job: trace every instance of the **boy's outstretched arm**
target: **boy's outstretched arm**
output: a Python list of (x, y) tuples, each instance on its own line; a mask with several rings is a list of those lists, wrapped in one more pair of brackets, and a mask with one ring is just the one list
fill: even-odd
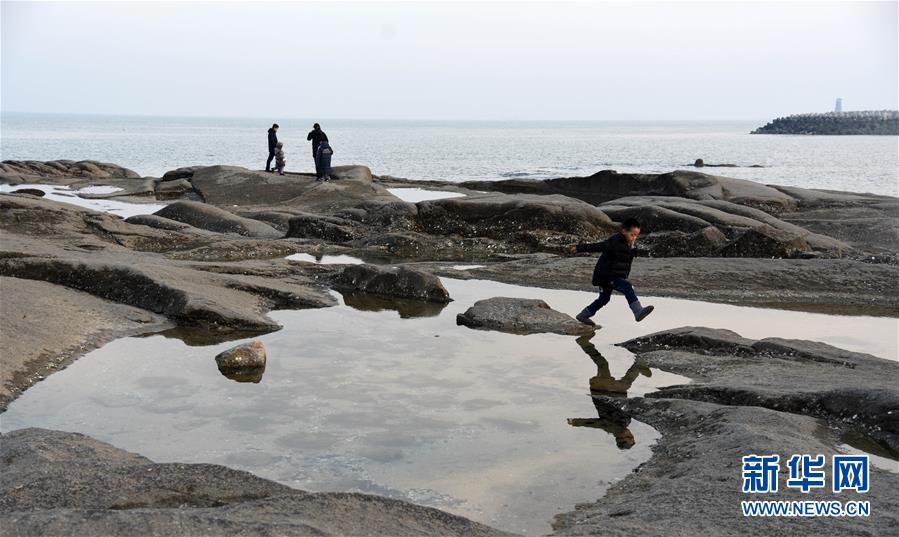
[(604, 252), (609, 242), (605, 241), (595, 243), (589, 243), (573, 244), (569, 246), (569, 253), (572, 254), (588, 252)]

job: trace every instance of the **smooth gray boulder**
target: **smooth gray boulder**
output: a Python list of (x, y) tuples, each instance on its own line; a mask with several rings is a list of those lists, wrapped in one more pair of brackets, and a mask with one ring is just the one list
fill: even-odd
[(552, 309), (543, 300), (500, 297), (495, 297), (478, 301), (465, 312), (457, 315), (457, 324), (477, 329), (492, 330), (517, 334), (554, 333), (564, 335), (588, 335), (594, 333), (596, 328), (583, 324), (566, 314)]
[(438, 277), (428, 273), (402, 267), (396, 268), (364, 264), (347, 266), (331, 280), (333, 288), (343, 291), (358, 291), (380, 295), (442, 303), (449, 303), (452, 299)]
[(238, 216), (223, 209), (203, 203), (190, 201), (177, 201), (154, 213), (154, 215), (185, 223), (198, 228), (221, 233), (233, 233), (247, 237), (267, 239), (275, 239), (282, 238), (283, 234), (267, 224), (259, 221)]
[(611, 219), (600, 210), (586, 203), (562, 196), (539, 196), (492, 194), (481, 194), (457, 198), (424, 201), (417, 203), (419, 225), (424, 232), (437, 235), (459, 235), (465, 237), (483, 237), (506, 239), (517, 233), (544, 234), (563, 234), (588, 238), (597, 238), (605, 236), (617, 230)]

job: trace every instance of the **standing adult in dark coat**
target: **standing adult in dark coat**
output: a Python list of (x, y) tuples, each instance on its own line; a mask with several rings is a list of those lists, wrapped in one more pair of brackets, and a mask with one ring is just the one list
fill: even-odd
[(274, 123), (270, 129), (268, 129), (268, 152), (269, 152), (265, 170), (267, 172), (271, 172), (271, 164), (273, 159), (275, 158), (276, 146), (278, 142), (277, 133), (279, 126), (277, 123)]
[(329, 142), (328, 138), (317, 122), (313, 126), (313, 130), (308, 133), (307, 138), (312, 144), (312, 155), (316, 165), (317, 176), (321, 176), (320, 173), (317, 156), (318, 154), (318, 147), (321, 142)]

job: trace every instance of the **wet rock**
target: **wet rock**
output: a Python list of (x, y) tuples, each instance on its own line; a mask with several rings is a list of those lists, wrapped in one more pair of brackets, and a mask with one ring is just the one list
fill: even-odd
[(270, 239), (282, 238), (282, 233), (262, 222), (241, 217), (217, 207), (203, 203), (188, 201), (177, 201), (154, 213), (155, 215), (188, 224), (198, 228), (219, 233), (234, 233), (248, 237)]
[(187, 167), (184, 167), (168, 171), (164, 173), (161, 179), (162, 182), (166, 182), (184, 179), (190, 179), (197, 170), (204, 168), (204, 166), (191, 166)]
[(614, 202), (610, 204), (600, 206), (603, 212), (616, 222), (622, 222), (628, 218), (635, 218), (640, 222), (643, 230), (648, 233), (653, 233), (663, 231), (676, 231), (690, 233), (700, 230), (709, 226), (710, 222), (700, 217), (683, 213), (661, 205), (642, 204), (638, 205), (622, 205)]
[(332, 242), (341, 243), (350, 241), (356, 238), (357, 234), (350, 223), (343, 219), (332, 217), (308, 215), (290, 217), (287, 237), (296, 238), (303, 238), (320, 239)]
[(465, 237), (484, 237), (502, 239), (519, 232), (540, 233), (558, 233), (585, 238), (598, 238), (606, 236), (618, 229), (603, 212), (588, 204), (560, 196), (537, 196), (485, 194), (456, 198), (418, 202), (419, 224), (424, 232), (439, 235), (459, 235)]
[(419, 211), (417, 205), (401, 201), (390, 201), (386, 202), (372, 201), (365, 201), (352, 208), (342, 210), (336, 215), (349, 220), (371, 226), (377, 226), (397, 230), (413, 229), (417, 227)]
[(345, 305), (360, 311), (396, 311), (401, 318), (407, 319), (411, 318), (436, 317), (445, 309), (446, 303), (388, 297), (361, 292), (346, 292), (341, 292)]
[(251, 382), (258, 383), (261, 379), (265, 369), (267, 356), (263, 343), (259, 341), (254, 341), (236, 346), (218, 354), (215, 358), (219, 371), (224, 375), (239, 382)]
[(140, 535), (275, 535), (298, 536), (387, 535), (402, 537), (423, 537), (433, 535), (483, 537), (510, 535), (440, 510), (371, 495), (344, 493), (307, 493), (244, 472), (213, 464), (158, 463), (80, 434), (38, 429), (23, 429), (4, 434), (0, 449), (0, 521), (7, 535), (80, 535), (85, 536)]
[(366, 264), (347, 266), (332, 279), (332, 286), (341, 291), (360, 291), (380, 295), (442, 303), (447, 303), (451, 301), (449, 294), (437, 276), (427, 273), (403, 267), (385, 267)]
[(554, 333), (565, 335), (583, 335), (592, 334), (596, 329), (579, 322), (570, 316), (552, 309), (543, 300), (499, 297), (478, 301), (465, 312), (457, 315), (457, 324), (478, 329), (493, 330), (517, 334)]
[(155, 186), (154, 192), (157, 199), (163, 200), (180, 198), (189, 192), (193, 192), (193, 186), (187, 179), (175, 179), (172, 180), (160, 182)]
[(25, 194), (34, 196), (39, 197), (45, 197), (45, 192), (39, 189), (27, 188), (19, 188), (21, 189), (14, 190), (9, 193), (14, 194)]
[(692, 233), (687, 233), (676, 231), (653, 233), (640, 239), (636, 246), (639, 254), (645, 253), (653, 257), (714, 257), (728, 242), (727, 237), (717, 228), (713, 226), (708, 226)]
[(752, 348), (753, 340), (745, 338), (730, 330), (688, 326), (658, 332), (632, 339), (619, 345), (635, 353), (676, 348), (698, 353), (721, 352), (733, 353), (741, 355), (750, 354), (754, 352)]
[(799, 257), (801, 254), (811, 252), (811, 247), (803, 238), (778, 230), (766, 225), (747, 230), (717, 252), (719, 257), (762, 257), (785, 258)]

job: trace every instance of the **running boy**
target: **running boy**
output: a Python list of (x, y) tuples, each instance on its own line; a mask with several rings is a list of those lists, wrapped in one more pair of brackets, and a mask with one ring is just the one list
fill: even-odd
[(653, 306), (642, 307), (628, 278), (633, 260), (633, 244), (640, 232), (640, 224), (635, 218), (629, 218), (622, 222), (622, 231), (599, 243), (569, 245), (570, 254), (585, 252), (601, 252), (592, 276), (592, 284), (601, 288), (601, 292), (598, 298), (582, 310), (575, 318), (586, 325), (596, 326), (591, 319), (597, 311), (608, 303), (614, 290), (624, 294), (637, 322), (641, 321), (653, 311)]

